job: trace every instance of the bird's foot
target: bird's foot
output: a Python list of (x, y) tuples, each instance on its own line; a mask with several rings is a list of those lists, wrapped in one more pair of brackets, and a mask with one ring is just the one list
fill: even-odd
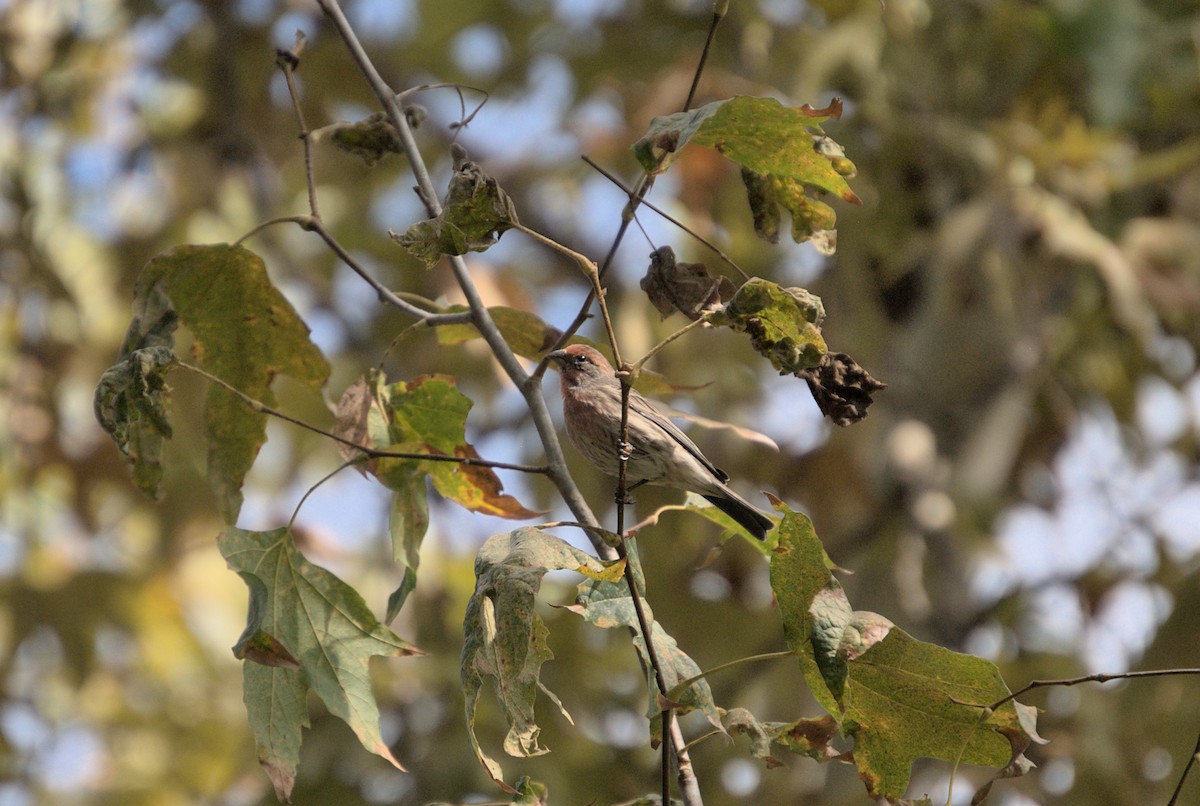
[(625, 441), (619, 443), (619, 455), (622, 460), (627, 461), (633, 456), (634, 448), (630, 442), (623, 442)]

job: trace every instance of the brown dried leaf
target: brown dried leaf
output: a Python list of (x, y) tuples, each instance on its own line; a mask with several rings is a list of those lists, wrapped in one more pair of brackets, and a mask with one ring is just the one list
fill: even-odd
[(651, 254), (648, 270), (640, 285), (664, 319), (676, 310), (693, 320), (698, 319), (707, 311), (720, 307), (724, 301), (732, 296), (735, 290), (731, 282), (723, 276), (712, 277), (704, 264), (676, 262), (675, 255), (671, 247), (663, 246)]
[[(373, 399), (372, 388), (365, 375), (360, 377), (344, 391), (335, 408), (336, 424), (332, 430), (335, 435), (359, 445), (370, 445), (371, 441), (368, 426), (368, 418)], [(344, 443), (338, 442), (337, 449), (343, 460), (349, 462), (360, 456), (361, 452)], [(366, 474), (366, 467), (361, 464), (355, 468), (362, 474)]]
[(886, 388), (887, 384), (877, 380), (845, 353), (828, 353), (823, 356), (820, 365), (795, 373), (805, 379), (822, 413), (839, 426), (848, 426), (866, 417), (874, 393)]

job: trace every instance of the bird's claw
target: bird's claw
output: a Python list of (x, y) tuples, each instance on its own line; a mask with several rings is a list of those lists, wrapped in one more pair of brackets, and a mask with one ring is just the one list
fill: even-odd
[(634, 450), (633, 445), (629, 442), (619, 442), (619, 455), (622, 460), (627, 461), (632, 457)]

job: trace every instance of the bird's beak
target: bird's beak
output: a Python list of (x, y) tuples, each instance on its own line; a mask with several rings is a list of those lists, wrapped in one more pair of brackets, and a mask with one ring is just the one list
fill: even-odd
[(548, 353), (545, 357), (556, 365), (561, 366), (566, 363), (569, 354), (564, 350), (561, 349)]

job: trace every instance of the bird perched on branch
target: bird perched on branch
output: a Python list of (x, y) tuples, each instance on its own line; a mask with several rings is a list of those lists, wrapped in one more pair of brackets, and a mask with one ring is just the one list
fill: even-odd
[[(647, 483), (698, 493), (733, 519), (751, 534), (761, 540), (775, 524), (727, 486), (728, 475), (713, 465), (680, 429), (636, 391), (630, 390), (629, 401), (626, 481), (629, 490)], [(617, 478), (619, 472), (622, 384), (603, 355), (588, 346), (576, 344), (550, 353), (547, 357), (560, 368), (564, 418), (569, 439), (587, 460), (606, 474)]]

